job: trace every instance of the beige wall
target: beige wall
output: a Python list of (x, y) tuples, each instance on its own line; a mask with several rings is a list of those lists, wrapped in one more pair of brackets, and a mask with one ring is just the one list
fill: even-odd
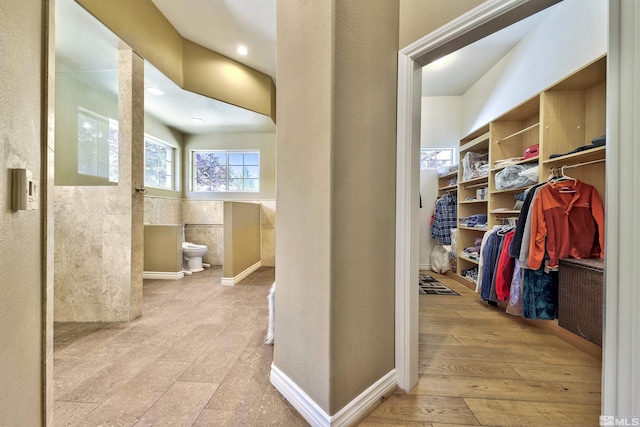
[(279, 83), (278, 126), (278, 194), (277, 277), (278, 289), (274, 364), (299, 386), (328, 414), (333, 414), (394, 368), (394, 306), (396, 85), (398, 32), (398, 3), (359, 1), (313, 2), (279, 1), (278, 6), (278, 79)]
[(158, 225), (144, 224), (144, 272), (179, 272), (183, 270), (182, 251), (182, 225), (178, 224), (170, 225)]
[(416, 41), (484, 2), (483, 0), (399, 0), (400, 6), (400, 20), (399, 43), (398, 47), (401, 49)]
[(278, 214), (276, 220), (276, 257), (278, 261), (276, 280), (279, 292), (276, 301), (276, 344), (274, 348), (274, 364), (324, 410), (329, 411), (330, 397), (329, 325), (330, 319), (330, 199), (331, 191), (330, 164), (332, 54), (332, 2), (300, 2), (296, 0), (279, 0), (277, 4), (278, 129), (277, 188)]
[(239, 275), (249, 268), (260, 261), (260, 226), (261, 220), (260, 205), (256, 203), (228, 202), (224, 202), (224, 249), (223, 278), (233, 278)]
[(0, 90), (4, 98), (0, 105), (0, 207), (0, 426), (35, 426), (43, 424), (43, 385), (52, 382), (44, 376), (45, 361), (50, 369), (51, 341), (43, 341), (45, 289), (49, 291), (49, 278), (44, 276), (45, 254), (43, 220), (46, 213), (46, 200), (42, 200), (38, 210), (14, 212), (11, 208), (11, 168), (29, 168), (40, 181), (41, 189), (47, 188), (48, 164), (41, 161), (42, 154), (53, 157), (53, 145), (46, 147), (45, 131), (42, 127), (42, 82), (45, 71), (42, 59), (44, 1), (3, 0), (0, 4)]

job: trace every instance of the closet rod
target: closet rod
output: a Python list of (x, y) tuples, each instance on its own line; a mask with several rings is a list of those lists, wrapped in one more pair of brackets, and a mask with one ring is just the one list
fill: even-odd
[(482, 187), (488, 187), (488, 183), (482, 183), (480, 184), (471, 185), (467, 186), (464, 186), (464, 189), (468, 189)]
[(185, 227), (188, 226), (221, 226), (225, 225), (221, 223), (218, 224), (216, 223), (199, 223), (201, 224), (195, 223), (185, 223)]
[(540, 125), (540, 123), (536, 123), (532, 125), (519, 131), (500, 139), (495, 142), (500, 143), (504, 141), (524, 133), (529, 131)]
[(554, 168), (550, 168), (553, 169), (569, 169), (577, 167), (604, 162), (607, 160), (605, 159), (599, 159), (597, 160), (596, 160), (585, 162), (568, 165), (563, 166)]

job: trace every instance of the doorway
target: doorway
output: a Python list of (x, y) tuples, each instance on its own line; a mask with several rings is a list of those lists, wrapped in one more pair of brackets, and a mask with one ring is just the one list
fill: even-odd
[[(520, 21), (555, 3), (550, 1), (546, 5), (536, 4), (537, 9), (521, 8), (524, 2), (519, 2), (515, 7), (513, 2), (496, 2), (490, 5), (483, 5), (405, 49), (400, 56), (399, 79), (398, 146), (398, 171), (410, 171), (398, 175), (398, 191), (397, 216), (398, 220), (397, 283), (416, 283), (418, 270), (416, 237), (417, 233), (417, 207), (411, 195), (418, 193), (418, 169), (417, 161), (420, 144), (419, 139), (419, 125), (412, 117), (420, 115), (415, 113), (420, 103), (420, 66), (454, 51), (461, 46), (468, 45), (515, 22)], [(397, 331), (398, 340), (409, 337), (410, 342), (405, 342), (405, 348), (411, 349), (407, 354), (399, 350), (397, 361), (417, 361), (417, 333), (406, 333), (417, 329), (414, 311), (417, 307), (416, 297), (409, 292), (403, 306), (402, 286), (397, 286), (397, 307), (398, 325), (409, 324), (404, 334)], [(400, 388), (410, 389), (417, 379), (417, 370), (407, 369), (398, 366)], [(472, 127), (462, 131), (474, 131), (475, 123), (466, 123)], [(484, 111), (480, 111), (480, 119), (484, 119), (487, 115)], [(490, 14), (493, 18), (485, 19)]]
[[(605, 262), (605, 295), (603, 345), (602, 414), (639, 414), (640, 388), (637, 383), (638, 370), (633, 362), (640, 354), (640, 344), (637, 337), (638, 314), (634, 307), (640, 306), (640, 295), (637, 291), (634, 278), (640, 272), (634, 261), (635, 241), (640, 236), (640, 230), (629, 228), (638, 209), (637, 196), (631, 185), (638, 173), (636, 142), (634, 136), (640, 127), (634, 118), (637, 111), (632, 106), (638, 96), (634, 78), (637, 68), (633, 59), (640, 56), (640, 48), (634, 36), (638, 16), (636, 3), (610, 0), (608, 4), (608, 74), (611, 78), (607, 84), (607, 149), (606, 206), (617, 207), (616, 212), (611, 212), (605, 223), (607, 254)], [(525, 1), (499, 1), (476, 9), (426, 37), (400, 51), (398, 81), (397, 195), (396, 210), (396, 368), (399, 388), (410, 390), (417, 381), (418, 326), (417, 299), (409, 290), (418, 278), (417, 233), (418, 178), (419, 124), (415, 119), (419, 102), (421, 65), (482, 37), (496, 28), (506, 26), (502, 20), (512, 11), (512, 22), (535, 13), (529, 9), (541, 2)]]

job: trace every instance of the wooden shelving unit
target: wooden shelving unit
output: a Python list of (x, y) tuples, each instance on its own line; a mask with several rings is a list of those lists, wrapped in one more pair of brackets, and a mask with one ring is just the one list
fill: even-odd
[[(551, 159), (550, 155), (568, 153), (582, 146), (590, 144), (592, 140), (606, 134), (606, 57), (603, 57), (522, 103), (460, 141), (460, 167), (458, 183), (458, 218), (468, 217), (474, 214), (488, 214), (488, 228), (478, 228), (459, 225), (457, 236), (458, 258), (456, 279), (463, 283), (470, 281), (461, 275), (461, 271), (477, 266), (477, 262), (461, 254), (463, 249), (473, 245), (476, 239), (489, 229), (504, 222), (506, 218), (519, 216), (520, 211), (514, 208), (516, 204), (515, 194), (523, 191), (531, 186), (508, 189), (495, 189), (495, 175), (510, 165), (530, 164), (538, 167), (538, 182), (545, 182), (553, 168), (567, 167), (565, 174), (595, 186), (603, 200), (605, 196), (605, 171), (606, 147), (598, 147)], [(462, 159), (469, 152), (488, 154), (489, 170), (488, 176), (478, 177), (463, 181)], [(495, 167), (495, 161), (522, 158), (526, 148), (538, 145), (539, 156), (514, 161)], [(476, 189), (487, 187), (487, 199), (477, 200)]]

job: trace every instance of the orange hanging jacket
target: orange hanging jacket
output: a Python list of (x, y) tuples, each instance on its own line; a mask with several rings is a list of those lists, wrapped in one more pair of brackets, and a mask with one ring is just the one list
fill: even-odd
[(566, 258), (586, 259), (591, 258), (604, 258), (604, 208), (597, 190), (592, 186), (578, 180), (571, 182), (564, 180), (542, 186), (535, 198), (532, 207), (531, 235), (528, 265), (530, 269), (539, 269), (544, 258), (545, 248), (549, 256), (548, 268), (558, 268), (559, 259)]

